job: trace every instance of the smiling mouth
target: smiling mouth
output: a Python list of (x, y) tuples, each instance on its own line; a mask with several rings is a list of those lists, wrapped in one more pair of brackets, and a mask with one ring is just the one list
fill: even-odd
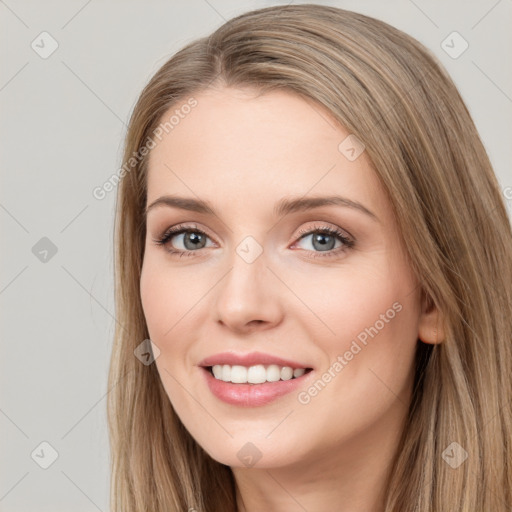
[(298, 368), (294, 369), (287, 366), (281, 366), (273, 364), (269, 365), (256, 365), (248, 367), (237, 365), (229, 365), (218, 365), (202, 367), (207, 371), (217, 380), (228, 383), (239, 384), (253, 384), (253, 385), (291, 380), (295, 380), (312, 371), (312, 368)]

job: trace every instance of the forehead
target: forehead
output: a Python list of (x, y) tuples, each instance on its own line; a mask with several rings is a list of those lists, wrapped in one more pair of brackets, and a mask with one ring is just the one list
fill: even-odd
[(286, 90), (274, 90), (261, 95), (254, 89), (223, 88), (219, 90), (208, 90), (193, 96), (196, 104), (193, 108), (180, 110), (187, 100), (172, 107), (162, 118), (163, 123), (176, 113), (172, 127), (150, 152), (148, 171), (148, 204), (161, 194), (172, 193), (216, 200), (224, 208), (234, 204), (256, 206), (264, 200), (273, 204), (282, 197), (290, 195), (297, 196), (340, 193), (355, 200), (372, 204), (374, 209), (386, 208), (378, 179), (365, 152), (354, 160), (349, 160), (340, 148), (351, 134), (335, 120), (327, 109), (317, 103)]

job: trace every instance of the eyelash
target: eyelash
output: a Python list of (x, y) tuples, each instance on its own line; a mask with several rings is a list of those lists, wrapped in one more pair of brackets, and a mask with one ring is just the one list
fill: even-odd
[[(341, 230), (325, 226), (315, 227), (312, 229), (304, 229), (299, 231), (298, 241), (308, 235), (319, 233), (334, 236), (341, 240), (343, 246), (327, 251), (305, 251), (315, 253), (307, 257), (316, 258), (336, 257), (338, 254), (354, 247), (355, 242), (349, 238)], [(186, 251), (169, 248), (164, 246), (175, 236), (184, 233), (198, 233), (210, 238), (207, 233), (195, 226), (186, 226), (181, 224), (168, 229), (161, 237), (152, 240), (156, 245), (165, 247), (166, 251), (173, 255), (181, 257), (184, 256), (188, 257), (193, 256), (196, 251), (186, 250)]]

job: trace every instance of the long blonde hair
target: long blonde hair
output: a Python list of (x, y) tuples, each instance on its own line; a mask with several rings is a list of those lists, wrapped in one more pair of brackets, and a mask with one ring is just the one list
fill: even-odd
[[(252, 86), (263, 92), (282, 87), (323, 104), (342, 125), (364, 143), (375, 170), (388, 193), (405, 246), (426, 298), (444, 314), (446, 337), (443, 343), (431, 345), (418, 342), (415, 388), (407, 420), (387, 488), (384, 511), (426, 511), (504, 512), (512, 507), (512, 233), (504, 202), (488, 157), (470, 115), (453, 82), (431, 53), (413, 38), (383, 22), (361, 14), (327, 6), (304, 4), (263, 8), (233, 18), (210, 35), (190, 43), (168, 60), (148, 82), (133, 111), (125, 143), (124, 162), (130, 162), (119, 180), (115, 229), (115, 289), (117, 322), (109, 376), (108, 417), (111, 452), (111, 512), (165, 511), (236, 512), (235, 482), (230, 468), (212, 459), (190, 436), (171, 406), (154, 364), (144, 366), (134, 355), (134, 348), (149, 337), (141, 304), (139, 284), (144, 252), (147, 157), (142, 148), (148, 146), (165, 112), (211, 86)], [(454, 470), (443, 458), (443, 453), (455, 441), (469, 454), (464, 463)]]

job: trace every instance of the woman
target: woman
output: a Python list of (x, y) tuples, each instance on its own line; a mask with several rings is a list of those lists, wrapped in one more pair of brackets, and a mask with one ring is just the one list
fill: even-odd
[(122, 179), (119, 184), (116, 220), (116, 299), (118, 324), (110, 369), (109, 421), (112, 451), (112, 511), (194, 511), (324, 510), (371, 511), (507, 511), (512, 505), (511, 331), (512, 235), (499, 186), (472, 120), (454, 84), (430, 53), (413, 38), (382, 22), (354, 12), (313, 4), (259, 9), (230, 20), (211, 35), (187, 45), (162, 66), (143, 91), (135, 107), (127, 135)]

